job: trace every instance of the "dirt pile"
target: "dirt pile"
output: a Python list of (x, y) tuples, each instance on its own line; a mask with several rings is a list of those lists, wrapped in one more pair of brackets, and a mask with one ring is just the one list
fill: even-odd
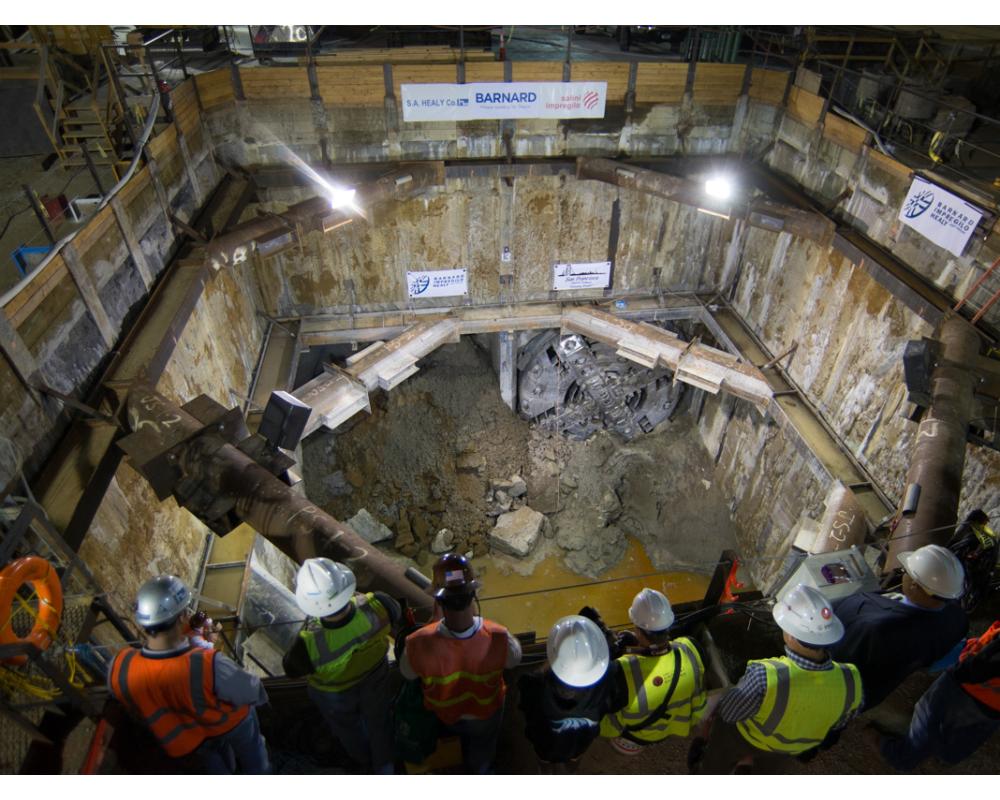
[[(628, 535), (640, 540), (657, 569), (708, 572), (723, 548), (735, 546), (735, 532), (727, 505), (711, 485), (712, 468), (690, 416), (684, 415), (627, 444), (604, 431), (581, 443), (531, 427), (502, 403), (488, 355), (468, 340), (443, 347), (425, 359), (418, 374), (391, 392), (375, 394), (373, 412), (341, 432), (315, 434), (302, 446), (307, 495), (339, 519), (350, 519), (361, 507), (393, 531), (393, 549), (425, 566), (434, 556), (431, 546), (447, 537), (452, 550), (480, 557), (492, 552), (487, 539), (498, 517), (526, 506), (548, 517), (545, 533), (573, 572), (595, 578), (619, 562), (626, 552)], [(449, 537), (437, 536), (443, 528), (451, 532)]]

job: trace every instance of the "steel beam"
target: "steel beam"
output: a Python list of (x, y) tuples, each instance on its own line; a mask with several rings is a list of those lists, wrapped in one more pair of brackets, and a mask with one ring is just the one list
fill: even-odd
[[(206, 247), (206, 259), (216, 270), (244, 261), (259, 244), (287, 233), (295, 240), (308, 232), (318, 230), (325, 231), (352, 220), (357, 212), (332, 209), (328, 197), (321, 195), (293, 205), (281, 214), (268, 214), (237, 226), (227, 233), (212, 240)], [(353, 204), (363, 212), (375, 204), (391, 199), (406, 197), (415, 192), (434, 186), (444, 186), (445, 178), (443, 162), (431, 162), (403, 167), (392, 173), (357, 187)]]
[(157, 486), (198, 486), (198, 497), (211, 496), (213, 507), (231, 507), (238, 518), (251, 526), (299, 563), (310, 557), (324, 556), (346, 563), (355, 572), (360, 586), (382, 589), (398, 597), (404, 597), (412, 606), (429, 614), (433, 599), (405, 575), (405, 569), (388, 558), (346, 526), (316, 506), (231, 443), (216, 425), (207, 426), (148, 386), (138, 384), (128, 394), (126, 405), (131, 435), (119, 441), (137, 471)]

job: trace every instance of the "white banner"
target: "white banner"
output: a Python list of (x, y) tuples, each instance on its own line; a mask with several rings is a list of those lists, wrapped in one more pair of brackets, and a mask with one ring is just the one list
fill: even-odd
[(982, 211), (961, 198), (919, 177), (914, 177), (913, 182), (905, 199), (898, 217), (903, 223), (917, 231), (934, 243), (960, 257), (982, 216)]
[(608, 83), (601, 81), (581, 82), (530, 82), (508, 83), (432, 84), (401, 84), (401, 95), (404, 122), (497, 119), (531, 119), (604, 118)]
[(553, 290), (561, 290), (607, 288), (610, 284), (611, 261), (600, 262), (569, 264), (555, 264), (553, 268)]
[(468, 294), (467, 268), (429, 271), (407, 271), (407, 278), (408, 296), (412, 298), (460, 296)]

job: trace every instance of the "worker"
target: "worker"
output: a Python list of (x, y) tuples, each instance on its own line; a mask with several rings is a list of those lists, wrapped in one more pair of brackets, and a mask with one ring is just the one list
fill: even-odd
[(611, 659), (606, 633), (591, 619), (578, 614), (559, 619), (549, 631), (546, 644), (547, 662), (542, 668), (522, 675), (518, 682), (520, 708), (526, 721), (525, 735), (533, 745), (542, 775), (576, 773), (583, 754), (598, 735), (602, 718), (624, 707), (628, 702), (628, 689), (620, 663)]
[(117, 654), (108, 675), (108, 691), (147, 727), (169, 756), (179, 759), (191, 757), (209, 774), (228, 774), (239, 770), (246, 774), (265, 774), (271, 772), (265, 741), (260, 731), (255, 707), (268, 701), (260, 679), (239, 668), (234, 662), (216, 650), (196, 647), (183, 635), (191, 616), (192, 593), (185, 583), (174, 575), (162, 575), (144, 583), (137, 594), (135, 618), (149, 639), (141, 649), (128, 647)]
[(660, 742), (670, 736), (687, 736), (705, 713), (707, 702), (704, 665), (696, 644), (689, 638), (670, 639), (669, 629), (676, 618), (667, 597), (659, 591), (644, 587), (634, 598), (629, 611), (629, 618), (633, 623), (638, 646), (616, 661), (622, 668), (627, 690), (627, 702), (624, 708), (605, 716), (601, 724), (601, 735), (610, 738), (612, 746), (620, 753), (634, 756), (645, 746)]
[(440, 557), (433, 567), (433, 595), (436, 602), (436, 616), (443, 613), (443, 618), (423, 626), (408, 636), (400, 662), (400, 673), (408, 680), (421, 679), (424, 706), (435, 714), (444, 732), (460, 737), (464, 767), (471, 774), (485, 774), (491, 771), (501, 725), (506, 688), (502, 670), (513, 668), (521, 661), (521, 644), (503, 626), (477, 615), (472, 605), (480, 584), (469, 561), (461, 555), (450, 553)]
[(185, 635), (192, 644), (207, 649), (214, 649), (222, 628), (221, 624), (215, 622), (203, 611), (198, 611), (193, 613), (185, 630)]
[(958, 527), (947, 548), (960, 560), (965, 571), (964, 591), (961, 600), (962, 607), (967, 613), (971, 613), (988, 593), (1000, 550), (997, 534), (989, 526), (989, 517), (980, 509), (974, 509)]
[(947, 763), (954, 765), (969, 757), (1000, 728), (1000, 621), (996, 621), (982, 636), (968, 639), (956, 665), (940, 675), (916, 705), (906, 737), (890, 737), (880, 743), (881, 754), (896, 770), (911, 771), (929, 756), (934, 756)]
[(820, 591), (799, 583), (774, 605), (772, 616), (783, 633), (785, 656), (750, 661), (738, 684), (723, 695), (709, 723), (710, 732), (699, 763), (694, 765), (693, 771), (714, 774), (749, 771), (755, 766), (759, 772), (776, 767), (790, 756), (802, 757), (816, 750), (834, 732), (841, 730), (859, 711), (863, 698), (861, 677), (855, 666), (832, 661), (827, 650), (843, 636), (843, 626)]
[(397, 601), (384, 592), (356, 593), (356, 577), (346, 565), (324, 558), (314, 558), (305, 560), (298, 572), (296, 582), (296, 600), (299, 608), (311, 618), (283, 659), (285, 674), (293, 678), (308, 676), (308, 694), (359, 771), (372, 771), (378, 774), (394, 773), (393, 739), (387, 654), (392, 628), (400, 621), (401, 609)]
[(915, 551), (901, 552), (898, 557), (903, 568), (902, 593), (860, 593), (835, 601), (834, 610), (846, 630), (843, 639), (830, 650), (833, 658), (857, 666), (865, 688), (865, 709), (875, 708), (914, 671), (926, 668), (947, 654), (965, 635), (968, 627), (966, 615), (955, 600), (962, 595), (964, 577), (961, 563), (949, 550), (938, 545), (927, 545)]

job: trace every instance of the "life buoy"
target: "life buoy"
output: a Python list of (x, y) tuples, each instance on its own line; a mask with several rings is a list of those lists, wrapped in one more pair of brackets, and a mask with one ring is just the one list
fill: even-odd
[[(53, 566), (45, 559), (35, 556), (25, 556), (7, 565), (0, 573), (0, 645), (31, 643), (41, 650), (47, 649), (51, 644), (59, 627), (63, 605), (63, 593), (60, 579)], [(26, 583), (31, 583), (38, 598), (38, 613), (31, 631), (25, 637), (19, 637), (13, 629), (12, 618), (18, 590)], [(3, 659), (4, 663), (22, 665), (28, 661), (27, 656), (21, 655)]]

